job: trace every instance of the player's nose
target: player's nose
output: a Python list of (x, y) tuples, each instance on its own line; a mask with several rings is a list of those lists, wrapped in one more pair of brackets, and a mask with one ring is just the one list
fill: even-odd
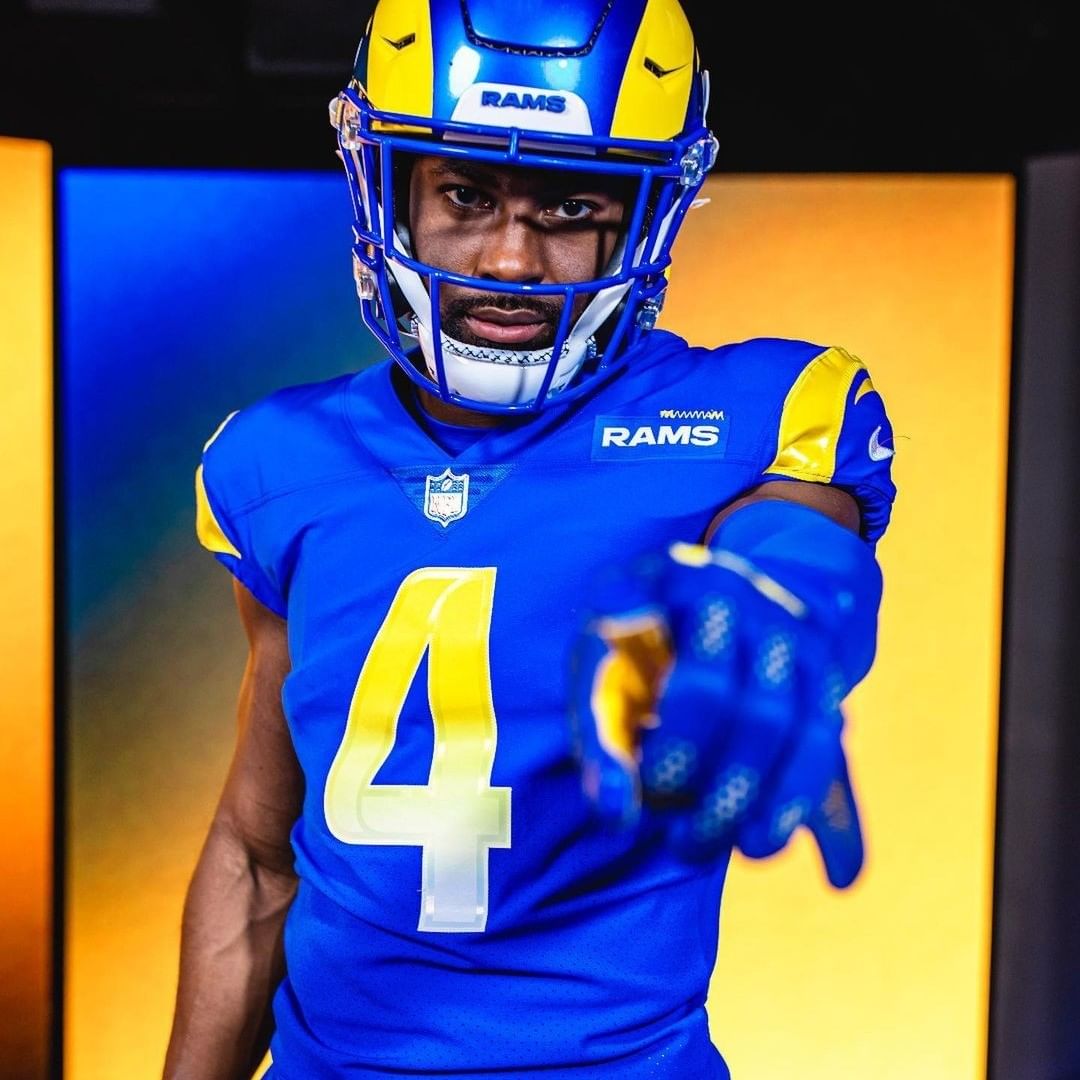
[(521, 284), (538, 284), (544, 280), (544, 266), (539, 232), (523, 217), (516, 215), (507, 215), (502, 219), (493, 223), (480, 251), (476, 269), (476, 276), (490, 280)]

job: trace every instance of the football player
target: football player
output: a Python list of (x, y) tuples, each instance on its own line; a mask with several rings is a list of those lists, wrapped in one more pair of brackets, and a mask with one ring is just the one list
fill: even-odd
[(706, 350), (656, 328), (673, 242), (717, 154), (706, 120), (708, 82), (678, 0), (380, 0), (360, 45), (351, 82), (330, 107), (353, 204), (353, 270), (363, 318), (388, 358), (356, 374), (284, 389), (228, 417), (207, 444), (196, 475), (199, 539), (230, 571), (250, 645), (234, 760), (186, 901), (177, 1007), (165, 1072), (171, 1078), (247, 1077), (271, 1040), (274, 1078), (724, 1078), (728, 1071), (709, 1035), (704, 1001), (716, 954), (720, 892), (732, 848), (758, 858), (780, 850), (798, 826), (812, 831), (834, 886), (850, 884), (863, 860), (857, 813), (843, 753), (840, 702), (872, 663), (881, 581), (873, 550), (890, 517), (892, 430), (864, 364), (839, 346), (766, 338)]

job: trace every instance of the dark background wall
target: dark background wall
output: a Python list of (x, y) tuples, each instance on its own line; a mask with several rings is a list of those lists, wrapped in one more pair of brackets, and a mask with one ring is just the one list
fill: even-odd
[(1027, 163), (1022, 176), (1024, 199), (1017, 237), (1018, 272), (1016, 289), (1002, 699), (990, 1045), (993, 1080), (1077, 1080), (1080, 1076), (1080, 709), (1080, 672), (1075, 655), (1080, 636), (1080, 589), (1077, 494), (1080, 483), (1080, 154), (1043, 156)]
[[(698, 0), (686, 4), (714, 87), (711, 121), (721, 140), (720, 168), (734, 171), (873, 170), (1014, 171), (1027, 156), (1080, 148), (1080, 66), (1074, 61), (1080, 33), (1080, 6), (1066, 2), (975, 6), (952, 2), (893, 5), (720, 3)], [(333, 167), (325, 104), (345, 79), (372, 0), (6, 0), (0, 8), (0, 131), (50, 139), (62, 164), (175, 164), (189, 159), (203, 165)]]

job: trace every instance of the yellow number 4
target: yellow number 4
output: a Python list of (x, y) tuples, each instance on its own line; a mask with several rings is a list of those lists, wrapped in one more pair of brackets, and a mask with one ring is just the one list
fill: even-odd
[[(418, 930), (445, 932), (484, 931), (488, 913), (489, 849), (510, 847), (511, 788), (490, 786), (497, 736), (490, 677), (489, 642), (496, 568), (424, 568), (411, 573), (401, 584), (360, 672), (351, 702), (345, 733), (329, 772), (324, 795), (324, 810), (329, 830), (339, 841), (355, 844), (422, 846), (422, 881)], [(425, 651), (429, 651), (428, 696), (434, 727), (434, 753), (427, 785), (373, 784), (374, 778), (393, 747), (400, 713)]]

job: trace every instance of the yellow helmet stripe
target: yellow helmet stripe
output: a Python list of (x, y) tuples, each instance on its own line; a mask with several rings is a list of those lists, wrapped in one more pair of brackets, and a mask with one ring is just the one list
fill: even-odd
[(371, 26), (368, 48), (366, 93), (373, 106), (380, 110), (427, 117), (432, 115), (434, 95), (434, 68), (430, 10), (427, 0), (381, 0), (376, 9)]
[(665, 140), (673, 137), (682, 131), (697, 65), (692, 31), (678, 0), (649, 0), (633, 45), (620, 88), (610, 134), (614, 138)]

